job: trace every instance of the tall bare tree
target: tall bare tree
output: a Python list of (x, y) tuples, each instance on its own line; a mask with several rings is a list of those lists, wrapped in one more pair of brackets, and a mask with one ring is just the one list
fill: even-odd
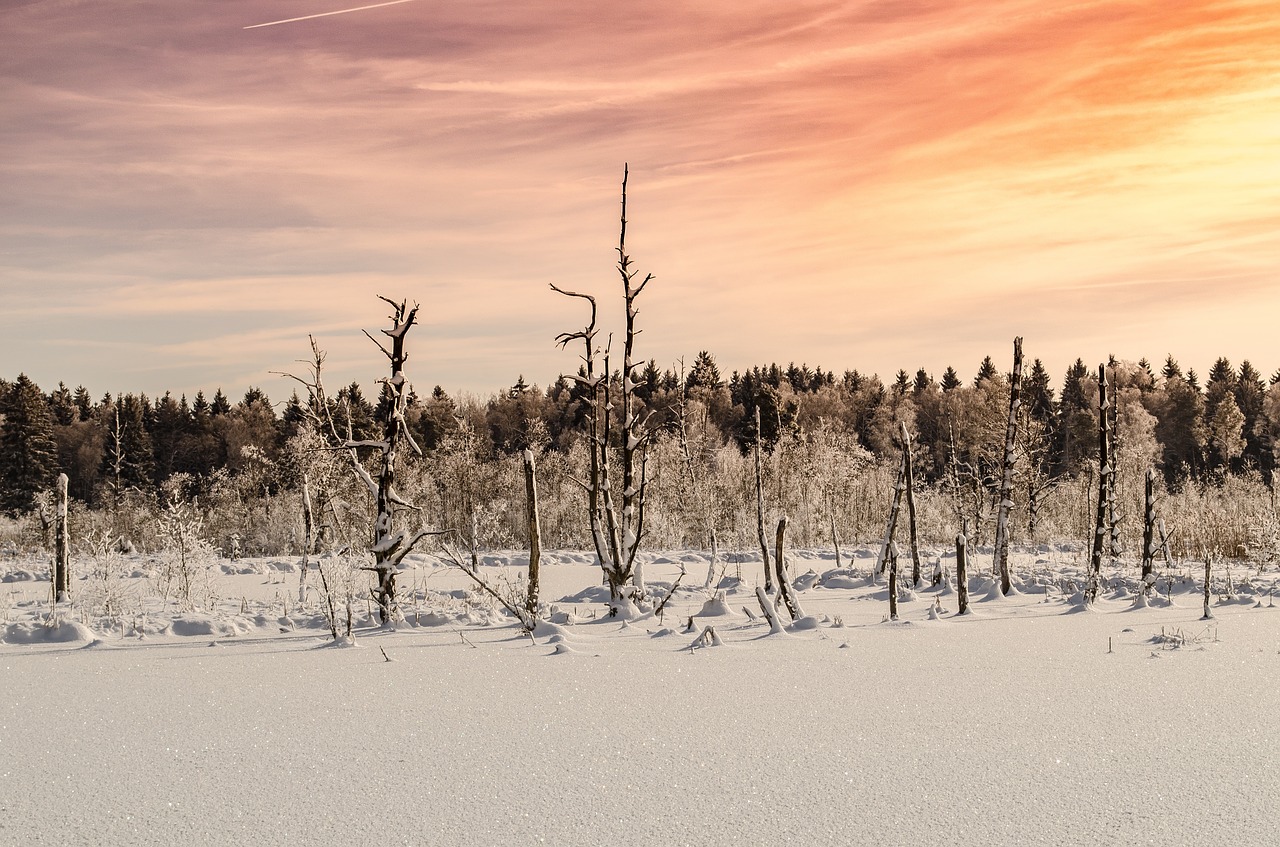
[[(610, 380), (610, 358), (607, 346), (603, 351), (597, 346), (597, 303), (593, 296), (550, 286), (557, 293), (589, 301), (591, 318), (584, 330), (560, 334), (556, 341), (563, 347), (576, 340), (584, 343), (583, 370), (573, 378), (586, 392), (587, 432), (590, 454), (587, 480), (578, 480), (586, 495), (593, 543), (610, 591), (610, 616), (617, 616), (623, 601), (644, 592), (643, 577), (637, 556), (643, 534), (646, 486), (645, 459), (652, 432), (635, 393), (635, 369), (643, 364), (634, 361), (635, 320), (638, 312), (635, 302), (653, 276), (648, 273), (639, 281), (626, 247), (628, 170), (624, 165), (617, 270), (621, 280), (626, 313), (620, 386), (615, 389)], [(622, 475), (621, 499), (615, 494), (610, 467), (615, 457)], [(596, 371), (601, 361), (604, 369)]]
[(1010, 511), (1013, 505), (1013, 493), (1018, 417), (1022, 371), (1022, 338), (1017, 336), (1014, 340), (1014, 359), (1010, 382), (1010, 400), (1002, 463), (1002, 473), (998, 505), (995, 544), (995, 563), (999, 573), (1002, 594), (1008, 595), (1011, 589), (1009, 562)]
[(420, 514), (420, 509), (402, 498), (396, 491), (396, 475), (401, 447), (405, 447), (420, 456), (421, 450), (413, 439), (406, 422), (405, 413), (409, 389), (403, 369), (408, 359), (404, 338), (416, 322), (418, 306), (379, 297), (392, 307), (391, 327), (380, 331), (388, 342), (382, 342), (366, 331), (366, 335), (390, 361), (390, 375), (379, 380), (387, 393), (380, 439), (356, 439), (351, 431), (349, 414), (346, 433), (340, 432), (334, 414), (334, 404), (326, 394), (322, 377), (325, 356), (312, 336), (311, 373), (306, 377), (285, 374), (306, 387), (309, 395), (308, 411), (314, 425), (329, 436), (329, 449), (339, 450), (348, 457), (350, 469), (365, 487), (376, 504), (369, 551), (375, 561), (371, 568), (376, 580), (373, 596), (378, 606), (380, 622), (386, 624), (396, 617), (396, 572), (405, 557), (423, 538), (442, 533), (419, 526), (412, 529), (398, 528), (406, 516)]
[(1085, 602), (1094, 603), (1100, 586), (1102, 560), (1109, 545), (1108, 517), (1110, 513), (1111, 492), (1110, 483), (1112, 471), (1109, 453), (1110, 439), (1110, 403), (1105, 365), (1100, 365), (1098, 370), (1099, 404), (1098, 426), (1099, 468), (1094, 530), (1091, 548), (1091, 560)]

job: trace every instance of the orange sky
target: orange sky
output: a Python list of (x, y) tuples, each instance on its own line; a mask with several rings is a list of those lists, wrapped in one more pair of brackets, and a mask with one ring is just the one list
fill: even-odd
[(376, 292), (420, 301), (424, 326), (411, 340), (413, 380), (486, 394), (524, 376), (542, 384), (577, 365), (552, 339), (583, 322), (578, 307), (548, 291), (548, 282), (601, 294), (607, 320), (620, 323), (613, 263), (622, 162), (631, 163), (631, 254), (655, 279), (642, 300), (640, 354), (665, 366), (710, 348), (725, 371), (773, 360), (881, 372), (952, 366), (968, 378), (986, 353), (1007, 369), (1013, 335), (1059, 379), (1070, 360), (1173, 356), (1204, 373), (1219, 354), (1271, 373), (1280, 363), (1273, 325), (1280, 312), (1280, 16), (1275, 2), (789, 2), (658, 0), (625, 8), (571, 0), (414, 2), (256, 29), (245, 26), (364, 4), (314, 0), (27, 1), (0, 3), (0, 299), (0, 376), (26, 372), (47, 390), (61, 379), (94, 391), (261, 387), (280, 400), (291, 388), (268, 371), (290, 369), (312, 331), (329, 351), (334, 381), (380, 375), (379, 355), (358, 332), (384, 319)]

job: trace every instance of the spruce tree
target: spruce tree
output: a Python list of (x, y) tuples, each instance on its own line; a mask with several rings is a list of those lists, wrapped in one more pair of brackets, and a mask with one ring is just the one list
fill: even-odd
[(23, 373), (0, 396), (0, 415), (4, 416), (0, 429), (0, 510), (12, 514), (28, 511), (34, 507), (36, 494), (51, 487), (57, 472), (57, 451), (53, 436), (54, 420), (44, 396), (37, 385)]

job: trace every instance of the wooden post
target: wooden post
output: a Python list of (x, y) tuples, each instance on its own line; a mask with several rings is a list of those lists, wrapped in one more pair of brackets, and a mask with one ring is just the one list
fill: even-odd
[(526, 486), (526, 501), (530, 551), (527, 593), (525, 600), (525, 609), (528, 614), (528, 621), (530, 625), (536, 620), (539, 600), (539, 571), (541, 548), (541, 539), (535, 464), (533, 452), (527, 448), (523, 454), (524, 471)]
[(69, 554), (68, 497), (68, 476), (64, 473), (59, 473), (56, 483), (55, 545), (52, 579), (55, 598), (57, 602), (64, 602), (70, 599)]
[(1008, 595), (1011, 590), (1009, 563), (1009, 544), (1010, 526), (1009, 515), (1012, 505), (1018, 412), (1020, 405), (1020, 390), (1022, 363), (1022, 338), (1017, 336), (1014, 340), (1014, 359), (1010, 382), (1010, 400), (1002, 465), (1002, 477), (1000, 489), (995, 542), (995, 564), (999, 574), (1002, 594)]

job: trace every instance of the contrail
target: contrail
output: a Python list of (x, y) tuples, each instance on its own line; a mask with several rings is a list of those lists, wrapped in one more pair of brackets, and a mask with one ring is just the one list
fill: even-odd
[(410, 2), (414, 0), (391, 0), (385, 2), (353, 8), (315, 14), (242, 27), (246, 30), (270, 26), (347, 13)]

